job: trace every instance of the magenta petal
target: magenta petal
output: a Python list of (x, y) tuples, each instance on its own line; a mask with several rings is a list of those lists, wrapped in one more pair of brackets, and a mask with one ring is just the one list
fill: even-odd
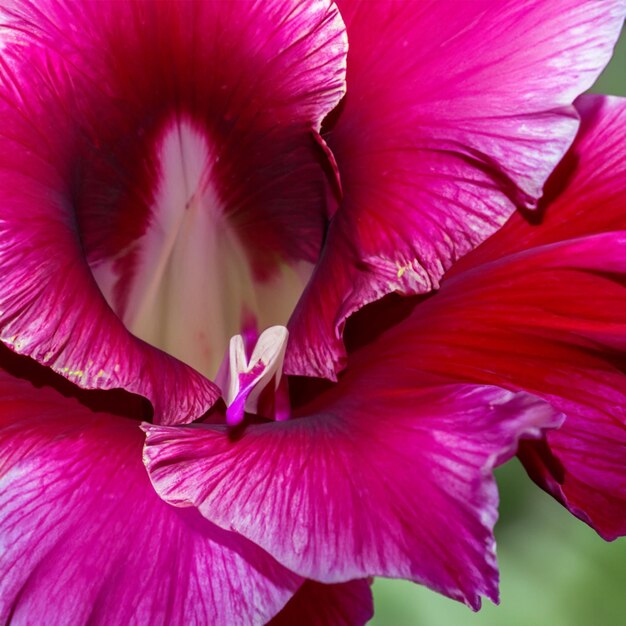
[(1, 373), (0, 378), (0, 614), (0, 622), (15, 625), (54, 625), (139, 626), (264, 624), (281, 609), (301, 584), (301, 579), (284, 569), (257, 546), (204, 520), (195, 510), (179, 510), (163, 502), (154, 492), (141, 461), (143, 436), (136, 422), (104, 413), (96, 413), (48, 388), (39, 389)]
[(436, 295), (417, 305), (409, 318), (393, 331), (400, 336), (410, 328), (419, 347), (413, 358), (415, 367), (458, 381), (498, 385), (539, 395), (567, 416), (560, 431), (548, 433), (543, 442), (524, 446), (523, 461), (534, 479), (607, 539), (626, 533), (624, 429), (626, 417), (626, 99), (585, 96), (576, 103), (582, 117), (581, 131), (568, 155), (550, 180), (539, 226), (516, 214), (502, 229), (455, 266)]
[[(6, 255), (0, 254), (0, 264), (4, 277), (0, 287), (1, 327), (0, 339), (18, 353), (31, 356), (85, 389), (106, 389), (123, 388), (130, 392), (147, 397), (153, 405), (155, 420), (164, 423), (184, 422), (202, 414), (220, 397), (220, 391), (211, 381), (176, 359), (136, 338), (127, 331), (102, 298), (74, 243), (69, 241), (63, 225), (51, 226), (42, 218), (43, 229), (39, 232), (28, 223), (14, 224), (10, 237), (13, 245)], [(30, 248), (33, 239), (49, 251), (58, 249), (59, 255), (42, 257), (42, 248)], [(34, 220), (39, 213), (34, 202), (29, 205)], [(0, 172), (0, 188), (8, 183)]]
[[(414, 360), (415, 366), (457, 380), (496, 384), (512, 389), (528, 391), (542, 397), (567, 416), (560, 431), (548, 434), (543, 445), (528, 446), (523, 459), (532, 476), (576, 514), (609, 539), (626, 533), (626, 458), (624, 454), (626, 419), (626, 312), (626, 231), (596, 235), (530, 249), (456, 275), (444, 283), (440, 292), (417, 308), (408, 322), (421, 340)], [(601, 211), (602, 202), (590, 206)]]
[(325, 137), (338, 164), (345, 199), (330, 228), (326, 250), (306, 294), (290, 323), (291, 345), (287, 358), (289, 372), (333, 377), (345, 358), (341, 338), (345, 319), (356, 310), (390, 292), (417, 294), (436, 288), (444, 271), (503, 224), (518, 205), (534, 209), (545, 181), (573, 139), (578, 123), (572, 100), (591, 85), (609, 58), (626, 13), (624, 0), (533, 0), (525, 3), (517, 0), (456, 2), (440, 1), (410, 2), (342, 0), (339, 5), (346, 22), (350, 44), (346, 100)]
[(481, 595), (497, 599), (497, 577), (492, 530), (497, 516), (497, 489), (490, 470), (516, 453), (518, 437), (538, 437), (542, 428), (558, 425), (560, 418), (548, 405), (523, 394), (518, 395), (493, 387), (449, 386), (417, 389), (420, 380), (396, 345), (388, 352), (381, 346), (347, 370), (346, 377), (303, 418), (248, 427), (240, 439), (232, 439), (225, 428), (214, 426), (165, 427), (145, 424), (147, 439), (144, 456), (153, 484), (164, 499), (179, 506), (195, 505), (203, 515), (223, 528), (235, 530), (267, 550), (289, 569), (320, 582), (335, 583), (373, 575), (409, 578), (479, 608)]
[[(230, 336), (238, 332), (247, 301), (259, 298), (258, 324), (285, 323), (320, 251), (326, 222), (327, 179), (315, 137), (323, 118), (345, 92), (346, 33), (336, 6), (329, 0), (267, 0), (250, 4), (244, 12), (237, 2), (186, 2), (18, 0), (0, 8), (5, 40), (0, 68), (0, 238), (0, 339), (21, 354), (29, 355), (85, 388), (123, 388), (151, 399), (160, 422), (190, 421), (207, 410), (219, 394), (215, 387), (196, 372), (138, 340), (137, 336), (164, 349), (209, 377), (212, 363), (219, 363)], [(284, 299), (272, 296), (276, 283), (284, 284), (279, 294), (289, 299), (279, 321), (270, 319)]]
[(363, 626), (373, 617), (373, 600), (369, 580), (359, 580), (330, 585), (321, 584), (314, 581), (306, 581), (284, 608), (267, 626)]

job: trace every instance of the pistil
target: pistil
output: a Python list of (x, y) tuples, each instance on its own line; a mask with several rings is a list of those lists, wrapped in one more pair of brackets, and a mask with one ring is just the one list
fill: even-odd
[(283, 326), (274, 326), (265, 330), (258, 338), (251, 352), (246, 350), (246, 342), (241, 334), (232, 337), (221, 367), (215, 380), (222, 390), (223, 397), (227, 405), (226, 420), (228, 425), (235, 426), (243, 422), (246, 412), (270, 419), (283, 420), (290, 416), (286, 379), (281, 375), (288, 338), (288, 330)]

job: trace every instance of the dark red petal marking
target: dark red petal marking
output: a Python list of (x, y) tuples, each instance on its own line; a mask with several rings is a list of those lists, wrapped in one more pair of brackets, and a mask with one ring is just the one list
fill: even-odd
[[(0, 263), (0, 338), (15, 350), (31, 356), (86, 388), (123, 388), (151, 399), (157, 420), (168, 423), (192, 420), (210, 407), (220, 392), (203, 376), (133, 337), (117, 318), (138, 314), (143, 322), (131, 329), (153, 342), (159, 320), (141, 318), (159, 312), (167, 291), (175, 330), (188, 333), (186, 342), (200, 347), (187, 361), (208, 374), (231, 336), (225, 327), (221, 346), (210, 345), (206, 368), (201, 355), (215, 337), (200, 337), (199, 319), (211, 329), (211, 300), (204, 292), (202, 280), (195, 287), (203, 306), (193, 308), (193, 275), (202, 276), (211, 255), (198, 255), (201, 229), (193, 219), (184, 221), (186, 232), (197, 235), (187, 250), (182, 236), (170, 258), (184, 262), (164, 266), (176, 274), (144, 307), (137, 286), (149, 285), (147, 247), (163, 221), (164, 206), (179, 216), (201, 196), (203, 212), (217, 211), (238, 243), (227, 250), (245, 250), (246, 275), (254, 279), (264, 315), (285, 317), (289, 312), (273, 310), (272, 289), (286, 270), (299, 291), (307, 275), (298, 276), (298, 266), (316, 261), (326, 221), (327, 178), (320, 163), (321, 149), (312, 136), (344, 92), (346, 40), (342, 21), (331, 1), (264, 0), (245, 4), (216, 1), (115, 1), (15, 0), (1, 9), (7, 42), (2, 52), (0, 72)], [(183, 160), (194, 155), (209, 161), (199, 178), (202, 195), (189, 187), (176, 194), (177, 182), (199, 166)], [(234, 283), (224, 279), (222, 292), (215, 295), (237, 323), (242, 300), (228, 291)], [(168, 149), (177, 133), (182, 144), (177, 164)], [(103, 300), (91, 270), (109, 301)], [(178, 343), (175, 337), (163, 347)]]

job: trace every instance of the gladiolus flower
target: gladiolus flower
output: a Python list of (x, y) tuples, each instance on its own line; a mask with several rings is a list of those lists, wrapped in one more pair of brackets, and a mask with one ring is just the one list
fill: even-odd
[[(624, 532), (623, 490), (611, 490), (613, 509), (602, 510), (606, 472), (622, 471), (616, 448), (623, 443), (622, 377), (614, 356), (624, 347), (621, 315), (578, 305), (582, 293), (613, 307), (624, 298), (617, 195), (590, 218), (595, 194), (613, 193), (617, 158), (589, 185), (587, 174), (611, 124), (625, 128), (620, 101), (582, 101), (583, 133), (548, 187), (551, 204), (538, 204), (546, 179), (571, 144), (579, 123), (573, 99), (590, 86), (608, 60), (626, 11), (623, 0), (500, 2), (366, 2), (321, 0), (84, 2), (13, 0), (2, 9), (0, 60), (0, 339), (5, 347), (0, 354), (0, 620), (18, 624), (364, 624), (372, 614), (370, 576), (411, 578), (478, 609), (481, 596), (498, 599), (493, 533), (498, 494), (490, 471), (518, 451), (535, 479), (608, 538)], [(593, 471), (575, 454), (598, 455), (597, 443), (612, 451), (609, 464)], [(528, 371), (507, 355), (504, 345), (527, 351)], [(538, 216), (532, 226), (515, 209)], [(623, 136), (608, 147), (623, 152)]]

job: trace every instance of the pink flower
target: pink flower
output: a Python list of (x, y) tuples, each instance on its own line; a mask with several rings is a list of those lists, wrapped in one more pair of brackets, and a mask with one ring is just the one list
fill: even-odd
[(624, 135), (607, 140), (607, 128), (625, 129), (621, 101), (582, 100), (583, 132), (548, 187), (551, 203), (537, 205), (547, 177), (569, 147), (579, 125), (573, 99), (591, 85), (607, 60), (626, 12), (624, 0), (500, 2), (369, 2), (317, 0), (207, 1), (197, 2), (10, 0), (0, 13), (0, 339), (6, 347), (0, 354), (0, 621), (15, 624), (364, 624), (371, 615), (370, 576), (406, 577), (479, 608), (481, 595), (498, 599), (493, 533), (498, 494), (490, 471), (518, 450), (534, 478), (608, 538), (624, 533), (623, 443), (624, 245), (618, 197), (623, 170)]

